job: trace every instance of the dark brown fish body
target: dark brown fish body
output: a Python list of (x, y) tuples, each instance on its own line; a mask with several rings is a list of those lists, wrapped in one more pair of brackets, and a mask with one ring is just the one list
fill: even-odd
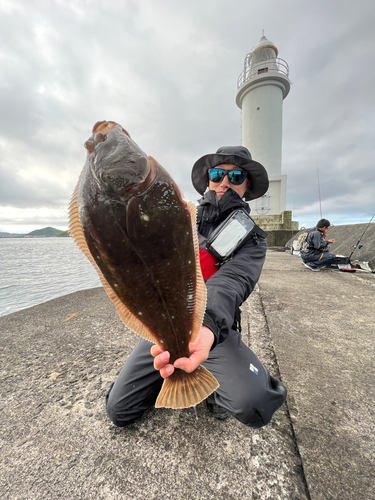
[[(94, 127), (94, 136), (86, 143), (88, 157), (71, 203), (70, 225), (72, 236), (96, 268), (108, 294), (113, 301), (124, 323), (135, 332), (171, 353), (171, 361), (189, 355), (188, 343), (195, 340), (199, 332), (205, 308), (206, 293), (203, 279), (200, 272), (195, 217), (195, 206), (183, 200), (182, 193), (169, 174), (152, 158), (145, 155), (120, 126), (111, 122), (101, 122)], [(184, 407), (196, 404), (218, 387), (215, 378), (200, 366), (191, 376), (178, 369), (167, 381), (167, 392), (173, 392), (173, 398), (161, 398), (159, 406)], [(180, 391), (198, 393), (194, 396), (180, 399)]]

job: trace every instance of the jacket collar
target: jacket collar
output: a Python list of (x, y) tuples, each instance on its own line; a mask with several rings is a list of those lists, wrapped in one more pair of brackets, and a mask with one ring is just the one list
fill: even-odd
[(199, 204), (206, 207), (210, 206), (215, 209), (217, 214), (223, 214), (223, 213), (236, 208), (243, 208), (246, 212), (250, 213), (250, 208), (247, 202), (240, 198), (240, 196), (233, 190), (230, 187), (221, 198), (219, 201), (217, 198), (216, 192), (212, 190), (207, 191), (204, 195), (199, 201)]

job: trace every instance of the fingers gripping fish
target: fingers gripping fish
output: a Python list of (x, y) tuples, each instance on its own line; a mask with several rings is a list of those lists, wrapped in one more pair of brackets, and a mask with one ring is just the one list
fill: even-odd
[[(95, 268), (108, 295), (113, 302), (121, 319), (127, 327), (142, 337), (159, 345), (161, 349), (169, 351), (171, 355), (170, 364), (180, 357), (190, 357), (188, 344), (196, 340), (201, 326), (206, 304), (206, 288), (200, 269), (195, 205), (184, 200), (181, 191), (166, 170), (138, 147), (122, 127), (114, 122), (102, 121), (94, 125), (92, 137), (84, 144), (87, 150), (87, 159), (72, 197), (69, 210), (70, 232), (77, 245)], [(165, 381), (156, 402), (156, 407), (186, 408), (197, 404), (219, 387), (218, 381), (204, 367), (200, 366), (191, 374), (178, 369)]]

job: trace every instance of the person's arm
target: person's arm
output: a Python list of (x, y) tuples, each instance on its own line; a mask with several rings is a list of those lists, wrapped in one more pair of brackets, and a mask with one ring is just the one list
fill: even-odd
[[(322, 233), (324, 238), (326, 238), (328, 233), (327, 229), (324, 229)], [(335, 239), (331, 239), (327, 240), (328, 243), (330, 244), (335, 242)]]
[(247, 298), (253, 290), (259, 279), (265, 259), (267, 245), (265, 239), (259, 237), (257, 246), (253, 237), (249, 237), (236, 253), (233, 258), (222, 265), (217, 273), (212, 276), (206, 283), (207, 291), (207, 298), (206, 313), (203, 322), (203, 324), (212, 330), (215, 336), (215, 341), (213, 347), (218, 343), (222, 342), (228, 334), (232, 327), (236, 311)]

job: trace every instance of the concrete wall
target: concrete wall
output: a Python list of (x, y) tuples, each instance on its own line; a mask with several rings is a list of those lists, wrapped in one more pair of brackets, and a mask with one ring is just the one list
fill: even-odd
[(298, 232), (298, 227), (299, 225), (297, 221), (292, 221), (292, 211), (284, 211), (280, 214), (276, 215), (272, 215), (268, 214), (260, 216), (255, 212), (251, 211), (251, 215), (254, 220), (262, 229), (266, 231), (277, 230), (287, 230), (291, 229)]
[(288, 241), (295, 238), (295, 235), (300, 231), (291, 229), (289, 230), (285, 230), (272, 230), (268, 231), (267, 244), (269, 248), (276, 247), (282, 247), (286, 246)]

